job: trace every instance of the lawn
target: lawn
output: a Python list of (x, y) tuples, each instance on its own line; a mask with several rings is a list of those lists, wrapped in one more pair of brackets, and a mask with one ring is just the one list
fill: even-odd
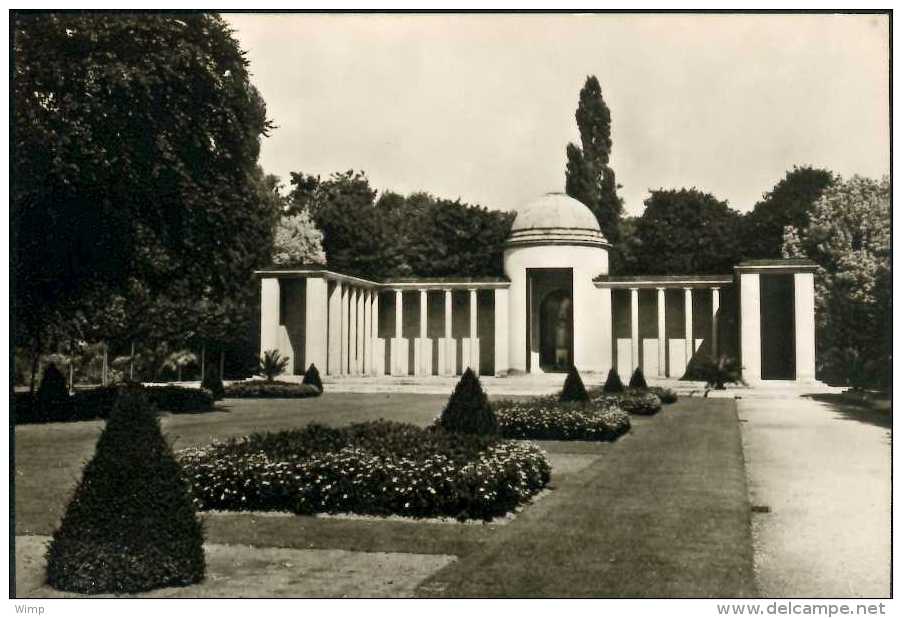
[[(633, 431), (615, 443), (541, 442), (552, 464), (552, 490), (511, 520), (485, 525), (249, 514), (204, 514), (208, 543), (305, 550), (348, 550), (358, 552), (387, 552), (459, 557), (435, 571), (414, 592), (420, 596), (584, 596), (591, 597), (654, 596), (746, 596), (754, 594), (747, 494), (735, 404), (730, 400), (684, 399), (651, 418), (633, 417)], [(338, 426), (381, 418), (427, 425), (437, 416), (447, 397), (410, 394), (327, 394), (320, 398), (299, 400), (225, 400), (218, 411), (206, 414), (167, 416), (162, 428), (179, 448), (257, 431), (298, 427), (314, 421)], [(79, 476), (84, 461), (90, 457), (101, 425), (101, 421), (16, 427), (16, 535), (50, 535)], [(298, 586), (296, 594), (309, 593), (309, 588)], [(279, 593), (292, 596), (290, 586)]]

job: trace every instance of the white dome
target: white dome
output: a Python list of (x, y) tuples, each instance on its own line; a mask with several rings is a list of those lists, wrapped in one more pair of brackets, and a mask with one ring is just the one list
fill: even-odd
[(589, 245), (607, 248), (609, 244), (603, 235), (595, 216), (589, 208), (577, 200), (562, 193), (549, 193), (523, 207), (518, 209), (511, 230), (511, 235), (507, 242), (507, 246), (526, 245)]
[(601, 231), (596, 218), (589, 208), (579, 201), (563, 193), (548, 193), (538, 199), (517, 210), (517, 214), (512, 227), (512, 231), (541, 228), (561, 228), (590, 230)]

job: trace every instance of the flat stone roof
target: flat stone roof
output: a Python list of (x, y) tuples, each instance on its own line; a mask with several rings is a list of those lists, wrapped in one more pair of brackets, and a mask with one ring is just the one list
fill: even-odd
[(361, 286), (388, 290), (397, 289), (412, 289), (473, 288), (486, 289), (505, 288), (510, 285), (510, 281), (505, 277), (411, 277), (374, 280), (348, 275), (331, 270), (321, 264), (304, 264), (295, 266), (274, 266), (254, 272), (257, 277), (298, 278), (323, 278)]
[(627, 276), (615, 275), (599, 275), (593, 279), (596, 287), (609, 288), (702, 288), (720, 287), (734, 284), (734, 277), (731, 273), (721, 275), (631, 275)]

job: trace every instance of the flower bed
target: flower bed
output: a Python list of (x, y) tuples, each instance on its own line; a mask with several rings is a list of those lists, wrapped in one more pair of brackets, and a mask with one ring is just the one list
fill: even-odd
[(314, 385), (275, 381), (271, 382), (260, 380), (250, 380), (246, 381), (236, 382), (224, 387), (224, 398), (296, 398), (315, 397), (321, 395), (322, 391)]
[(368, 515), (404, 515), (416, 517), (454, 517), (460, 519), (488, 519), (511, 512), (543, 488), (550, 479), (550, 467), (543, 452), (536, 445), (503, 441), (494, 438), (452, 433), (434, 427), (426, 429), (407, 424), (377, 421), (336, 429), (313, 425), (304, 429), (252, 435), (246, 438), (179, 452), (178, 456), (192, 485), (198, 509), (290, 511), (303, 514), (349, 512)]
[(597, 401), (606, 401), (611, 405), (619, 406), (622, 410), (630, 414), (641, 415), (653, 415), (660, 411), (662, 403), (659, 397), (655, 394), (647, 390), (637, 389), (628, 389), (621, 393), (604, 395), (598, 398)]
[(658, 396), (663, 404), (670, 404), (675, 403), (678, 399), (677, 393), (671, 389), (663, 387), (649, 387), (648, 391)]
[(506, 438), (601, 441), (614, 440), (630, 429), (629, 416), (612, 402), (598, 399), (585, 403), (560, 402), (556, 397), (540, 397), (526, 401), (518, 402), (503, 400), (492, 403), (502, 436)]

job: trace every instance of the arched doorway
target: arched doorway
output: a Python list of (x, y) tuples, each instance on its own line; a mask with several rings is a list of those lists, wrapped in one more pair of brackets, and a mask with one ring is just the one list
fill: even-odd
[(558, 289), (547, 294), (541, 303), (540, 313), (541, 317), (540, 326), (540, 361), (543, 371), (568, 371), (573, 363), (573, 317), (571, 293), (566, 290)]

